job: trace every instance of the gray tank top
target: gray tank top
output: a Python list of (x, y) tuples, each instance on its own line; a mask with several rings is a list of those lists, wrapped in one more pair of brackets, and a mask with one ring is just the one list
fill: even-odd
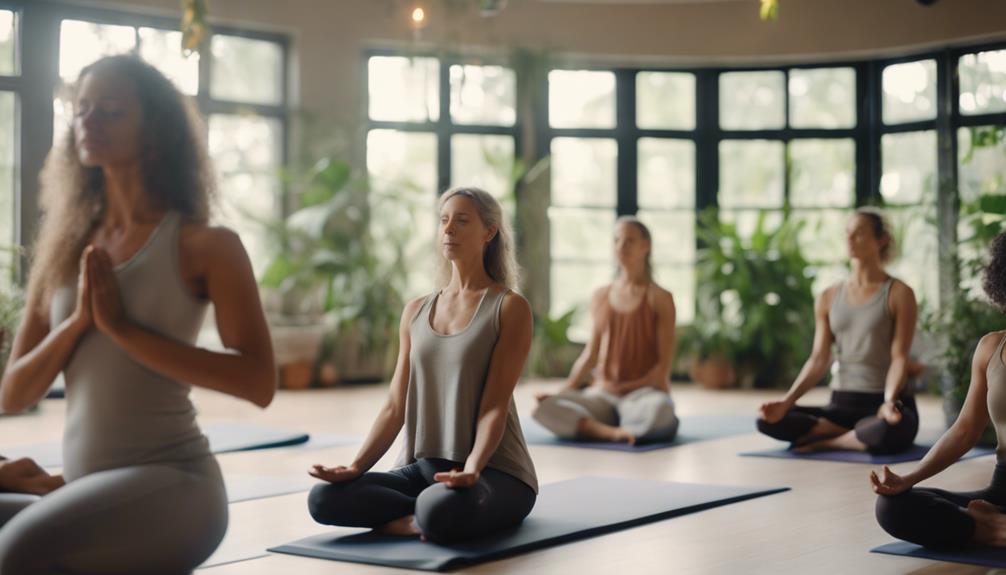
[[(102, 470), (149, 463), (181, 463), (210, 455), (208, 443), (196, 423), (196, 412), (189, 398), (190, 387), (145, 367), (95, 328), (83, 335), (65, 368), (67, 412), (63, 441), (65, 478), (72, 480)], [(181, 219), (179, 213), (169, 212), (151, 234), (146, 243), (131, 259), (115, 267), (124, 309), (130, 319), (148, 329), (169, 338), (190, 344), (194, 342), (208, 306), (190, 294), (180, 275), (178, 250)], [(50, 325), (58, 325), (73, 312), (76, 302), (75, 285), (57, 290), (51, 305)]]
[[(492, 356), (499, 334), (499, 319), (502, 303), (508, 289), (491, 296), (486, 290), (468, 327), (456, 334), (444, 335), (434, 331), (431, 322), (431, 312), (439, 294), (432, 294), (426, 298), (410, 327), (411, 346), (410, 369), (406, 403), (404, 447), (396, 465), (403, 466), (424, 458), (438, 458), (463, 463), (473, 449), (480, 403)], [(487, 466), (513, 476), (530, 486), (537, 493), (538, 487), (535, 470), (523, 436), (514, 401), (511, 397), (508, 409), (505, 431)]]
[(891, 346), (894, 335), (894, 318), (888, 308), (888, 296), (894, 280), (890, 277), (870, 300), (860, 305), (852, 306), (846, 300), (846, 283), (840, 284), (834, 297), (829, 312), (829, 322), (837, 350), (837, 369), (833, 369), (832, 389), (839, 391), (878, 393), (884, 392), (887, 373), (891, 363)]
[(1006, 343), (1006, 335), (1001, 340), (996, 349), (994, 357), (990, 358), (986, 371), (987, 383), (987, 401), (989, 414), (996, 431), (997, 439), (997, 447), (996, 454), (998, 463), (1006, 463), (1006, 366), (1003, 362), (1002, 357), (1003, 348)]

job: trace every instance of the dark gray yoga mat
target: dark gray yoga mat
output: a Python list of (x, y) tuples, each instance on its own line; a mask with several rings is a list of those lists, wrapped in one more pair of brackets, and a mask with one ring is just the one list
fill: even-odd
[[(209, 439), (211, 450), (215, 453), (223, 453), (299, 445), (308, 442), (310, 436), (305, 433), (242, 423), (217, 423), (203, 427), (203, 432)], [(11, 459), (23, 457), (28, 457), (34, 460), (42, 467), (61, 467), (63, 461), (61, 444), (57, 442), (0, 447), (0, 455)], [(355, 438), (347, 437), (340, 439), (347, 445), (357, 441)]]
[(756, 432), (755, 418), (750, 416), (710, 415), (681, 416), (677, 437), (672, 441), (665, 441), (638, 443), (634, 445), (606, 442), (580, 441), (560, 439), (531, 417), (521, 417), (522, 427), (526, 442), (530, 444), (596, 449), (630, 452), (646, 452), (695, 442)]
[[(856, 451), (829, 451), (806, 454), (799, 454), (785, 448), (778, 448), (756, 451), (744, 452), (739, 455), (753, 457), (764, 457), (803, 460), (843, 462), (873, 464), (892, 464), (921, 460), (932, 446), (916, 444), (906, 451), (895, 454), (879, 455)], [(996, 451), (991, 448), (977, 447), (963, 455), (960, 459), (968, 459), (992, 454)]]
[(873, 548), (871, 552), (876, 553), (902, 556), (948, 562), (971, 564), (993, 568), (1006, 568), (1006, 548), (986, 547), (971, 547), (963, 550), (951, 551), (941, 551), (929, 549), (907, 542), (900, 541)]
[(789, 489), (694, 484), (602, 477), (582, 477), (542, 486), (534, 509), (520, 527), (491, 537), (456, 545), (444, 546), (408, 538), (378, 535), (368, 531), (339, 535), (327, 534), (310, 537), (274, 548), (268, 551), (318, 558), (431, 571), (440, 571), (501, 558), (563, 543), (780, 492)]

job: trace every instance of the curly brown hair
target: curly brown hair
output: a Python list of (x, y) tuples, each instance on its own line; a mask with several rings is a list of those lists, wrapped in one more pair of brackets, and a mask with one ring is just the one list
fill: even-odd
[(989, 248), (989, 260), (983, 272), (982, 285), (984, 291), (994, 305), (1002, 311), (1006, 311), (1006, 232), (1001, 232), (992, 241)]
[[(160, 71), (134, 56), (120, 55), (100, 59), (83, 69), (75, 85), (79, 87), (83, 79), (90, 74), (114, 74), (133, 82), (143, 114), (140, 161), (145, 191), (155, 209), (177, 211), (188, 221), (203, 223), (208, 222), (210, 205), (215, 193), (215, 181), (205, 142), (204, 124), (193, 102), (182, 94)], [(44, 314), (55, 290), (72, 282), (79, 272), (79, 259), (95, 228), (103, 218), (106, 208), (105, 177), (101, 167), (87, 167), (80, 163), (73, 126), (51, 151), (40, 174), (41, 185), (40, 202), (43, 218), (32, 252), (32, 264), (28, 292), (33, 303)]]

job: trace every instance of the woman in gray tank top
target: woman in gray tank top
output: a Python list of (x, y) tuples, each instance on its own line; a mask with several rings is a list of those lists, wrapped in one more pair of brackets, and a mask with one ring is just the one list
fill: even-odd
[[(790, 442), (800, 452), (840, 449), (867, 451), (874, 453), (894, 453), (911, 447), (918, 429), (918, 416), (913, 395), (906, 385), (909, 366), (908, 354), (915, 330), (917, 306), (913, 291), (906, 284), (889, 276), (882, 267), (894, 254), (893, 238), (882, 215), (873, 209), (861, 208), (848, 218), (847, 245), (851, 262), (850, 278), (825, 290), (815, 302), (815, 334), (812, 353), (783, 399), (762, 403), (757, 424), (760, 431), (774, 438)], [(797, 400), (822, 379), (831, 363), (834, 344), (837, 364), (831, 384), (831, 403), (823, 407), (796, 406)]]
[[(186, 100), (161, 73), (134, 57), (120, 56), (98, 60), (81, 73), (74, 100), (75, 114), (66, 140), (51, 153), (43, 173), (42, 205), (45, 212), (28, 289), (28, 302), (0, 388), (0, 402), (4, 411), (22, 411), (40, 400), (60, 370), (67, 381), (63, 481), (20, 459), (2, 467), (29, 479), (5, 485), (21, 493), (0, 493), (0, 574), (22, 575), (60, 573), (187, 573), (204, 561), (220, 543), (228, 524), (227, 499), (220, 470), (199, 427), (189, 395), (191, 385), (209, 388), (267, 406), (273, 397), (275, 382), (271, 345), (247, 255), (235, 233), (206, 225), (212, 174), (197, 117)], [(213, 303), (221, 339), (234, 353), (217, 353), (193, 346), (209, 302)]]
[[(970, 384), (964, 404), (956, 421), (912, 471), (900, 476), (885, 465), (880, 475), (873, 471), (869, 476), (874, 491), (879, 494), (876, 504), (876, 517), (881, 526), (893, 536), (924, 546), (941, 549), (961, 549), (973, 545), (1006, 547), (1006, 515), (1002, 512), (1006, 504), (1006, 362), (1006, 330), (988, 333), (980, 340), (973, 358)], [(995, 427), (998, 443), (995, 466), (989, 486), (981, 490), (966, 492), (952, 492), (939, 489), (913, 487), (918, 483), (933, 477), (951, 465), (977, 444), (990, 420)], [(1001, 310), (1006, 310), (1006, 234), (1001, 234), (993, 241), (990, 251), (991, 257), (985, 272), (983, 287), (990, 300)]]
[[(486, 536), (518, 525), (531, 510), (536, 499), (537, 483), (534, 467), (525, 444), (512, 395), (530, 349), (533, 321), (528, 301), (511, 291), (517, 282), (511, 232), (498, 202), (486, 192), (473, 188), (457, 188), (443, 194), (438, 237), (442, 257), (441, 290), (410, 302), (401, 314), (400, 351), (388, 398), (355, 460), (349, 466), (314, 466), (308, 473), (327, 482), (316, 486), (309, 496), (309, 511), (317, 522), (332, 525), (373, 528), (389, 534), (420, 535), (434, 542), (447, 543)], [(386, 452), (404, 427), (403, 448), (395, 468), (386, 473), (368, 471)]]

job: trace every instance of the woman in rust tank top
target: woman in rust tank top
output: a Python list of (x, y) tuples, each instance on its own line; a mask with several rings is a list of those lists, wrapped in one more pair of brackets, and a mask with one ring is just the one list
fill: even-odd
[[(675, 308), (672, 294), (654, 283), (650, 261), (652, 248), (651, 236), (647, 227), (634, 217), (623, 217), (616, 222), (614, 246), (619, 272), (614, 282), (598, 289), (593, 295), (591, 305), (592, 327), (590, 339), (574, 365), (563, 389), (555, 395), (541, 394), (533, 417), (561, 438), (621, 442), (669, 441), (676, 435), (678, 425), (669, 391), (669, 376), (673, 355), (675, 332)], [(582, 392), (579, 387), (588, 374), (592, 375), (591, 385)]]

